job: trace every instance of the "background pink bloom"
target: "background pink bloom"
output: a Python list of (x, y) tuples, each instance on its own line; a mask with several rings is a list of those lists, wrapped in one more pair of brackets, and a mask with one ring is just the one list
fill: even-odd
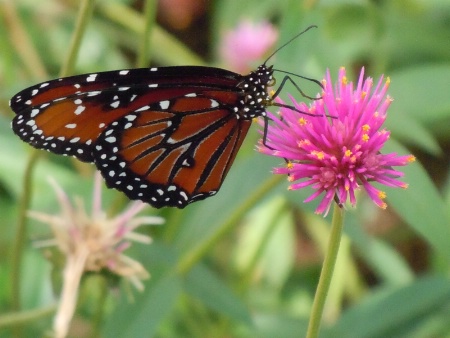
[(349, 200), (352, 205), (356, 204), (355, 192), (362, 186), (374, 202), (381, 208), (386, 208), (384, 200), (386, 194), (371, 183), (376, 182), (387, 186), (407, 188), (406, 184), (396, 179), (404, 174), (392, 168), (396, 166), (403, 166), (415, 159), (412, 155), (398, 156), (394, 153), (382, 155), (381, 150), (391, 133), (381, 128), (387, 116), (386, 112), (392, 100), (387, 94), (390, 78), (383, 83), (382, 76), (373, 90), (372, 78), (364, 78), (364, 69), (362, 69), (356, 87), (347, 80), (345, 69), (340, 68), (338, 82), (334, 89), (328, 70), (324, 82), (324, 90), (320, 99), (313, 102), (309, 107), (304, 103), (298, 103), (291, 97), (294, 106), (299, 110), (316, 116), (305, 115), (287, 108), (281, 108), (281, 118), (269, 113), (268, 115), (273, 122), (268, 129), (266, 144), (259, 147), (260, 152), (288, 160), (287, 166), (273, 169), (275, 174), (289, 174), (290, 189), (297, 189), (309, 186), (315, 190), (304, 202), (308, 202), (322, 195), (323, 197), (315, 213), (327, 213), (334, 198), (340, 205)]
[(249, 21), (242, 21), (234, 30), (226, 33), (220, 46), (220, 56), (227, 68), (239, 73), (243, 74), (254, 68), (253, 62), (258, 61), (270, 50), (275, 43), (278, 37), (278, 32), (274, 26), (267, 22), (253, 23)]

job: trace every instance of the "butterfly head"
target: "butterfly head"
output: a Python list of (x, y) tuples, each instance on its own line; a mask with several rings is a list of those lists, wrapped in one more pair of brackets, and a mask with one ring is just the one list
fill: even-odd
[(268, 92), (268, 88), (274, 84), (273, 71), (272, 66), (267, 66), (263, 64), (254, 71), (247, 75), (243, 76), (243, 80), (237, 85), (241, 92), (240, 99), (237, 106), (235, 108), (236, 118), (241, 119), (250, 120), (259, 116), (265, 116), (265, 109), (269, 104), (270, 106), (271, 98)]

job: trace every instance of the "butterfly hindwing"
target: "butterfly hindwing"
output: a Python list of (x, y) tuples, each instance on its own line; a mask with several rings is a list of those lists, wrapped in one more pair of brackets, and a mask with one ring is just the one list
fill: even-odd
[(189, 93), (184, 96), (175, 98), (167, 102), (159, 102), (151, 106), (145, 106), (113, 123), (99, 138), (94, 151), (95, 163), (104, 176), (108, 186), (122, 191), (131, 199), (137, 199), (145, 201), (156, 207), (167, 206), (183, 207), (189, 203), (216, 194), (248, 130), (250, 122), (245, 120), (237, 120), (213, 98), (199, 93)]

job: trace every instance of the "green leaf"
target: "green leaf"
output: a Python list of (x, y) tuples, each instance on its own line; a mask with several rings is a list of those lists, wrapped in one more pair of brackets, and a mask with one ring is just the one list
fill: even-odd
[(447, 278), (433, 277), (428, 277), (418, 280), (405, 287), (393, 289), (382, 289), (356, 306), (347, 311), (334, 326), (323, 331), (322, 337), (368, 338), (381, 337), (388, 337), (393, 338), (410, 337), (413, 332), (433, 321), (441, 321), (434, 328), (434, 332), (429, 330), (421, 337), (434, 337), (441, 336), (438, 332), (449, 326), (448, 321), (450, 314), (450, 284)]
[[(394, 103), (395, 109), (421, 122), (435, 135), (441, 135), (448, 138), (449, 133), (450, 109), (450, 95), (448, 95), (448, 91), (450, 83), (450, 65), (438, 64), (430, 64), (419, 67), (412, 67), (396, 72), (390, 74), (392, 81), (389, 92), (395, 99)], [(407, 130), (416, 137), (421, 137), (421, 135), (415, 135), (415, 131)]]
[[(440, 194), (428, 175), (420, 163), (415, 162), (399, 169), (405, 173), (405, 182), (409, 182), (409, 186), (406, 190), (396, 188), (388, 189), (388, 205), (393, 207), (406, 222), (410, 225), (422, 236), (426, 239), (433, 249), (445, 257), (450, 263), (450, 247), (449, 243), (450, 235), (450, 221), (446, 206)], [(393, 151), (403, 155), (409, 152), (394, 142), (390, 142), (385, 148), (386, 153)]]
[(249, 325), (251, 322), (251, 317), (246, 306), (230, 289), (226, 284), (212, 272), (204, 266), (198, 265), (187, 275), (185, 287), (186, 292), (202, 301), (205, 305), (218, 312), (239, 321)]
[(390, 130), (393, 136), (397, 139), (413, 146), (416, 146), (423, 149), (429, 153), (437, 156), (443, 154), (438, 142), (432, 132), (427, 129), (422, 122), (421, 122), (414, 116), (408, 116), (407, 112), (404, 112), (402, 107), (397, 106), (398, 101), (394, 98), (394, 102), (388, 113), (388, 117), (385, 124), (386, 129)]
[(366, 263), (370, 266), (385, 285), (404, 285), (413, 281), (414, 277), (413, 271), (409, 267), (407, 262), (398, 251), (388, 244), (367, 233), (361, 225), (360, 220), (355, 212), (348, 212), (345, 219), (346, 227), (346, 232), (352, 240), (352, 244), (356, 247), (359, 256), (363, 258)]
[(181, 282), (179, 278), (173, 274), (169, 274), (157, 280), (152, 279), (144, 292), (137, 297), (135, 303), (128, 302), (125, 295), (122, 296), (121, 304), (117, 307), (115, 312), (110, 315), (103, 331), (103, 337), (132, 337), (136, 338), (143, 337), (151, 337), (155, 335), (161, 323), (171, 311), (181, 292)]

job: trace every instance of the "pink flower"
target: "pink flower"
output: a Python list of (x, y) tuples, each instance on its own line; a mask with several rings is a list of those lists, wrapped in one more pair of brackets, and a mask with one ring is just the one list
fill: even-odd
[(274, 44), (278, 37), (278, 33), (274, 26), (267, 22), (255, 23), (248, 21), (242, 21), (234, 30), (226, 33), (220, 47), (220, 55), (227, 67), (235, 71), (243, 74), (254, 68), (251, 62), (259, 61)]
[(29, 211), (29, 216), (39, 221), (49, 224), (53, 232), (54, 238), (40, 242), (38, 246), (57, 246), (66, 258), (63, 274), (63, 286), (60, 301), (54, 322), (54, 337), (65, 337), (69, 329), (69, 325), (75, 310), (79, 285), (83, 274), (87, 271), (99, 271), (105, 268), (112, 273), (127, 279), (140, 291), (144, 288), (142, 280), (149, 278), (149, 274), (145, 269), (142, 264), (123, 253), (130, 246), (132, 241), (150, 244), (151, 238), (133, 231), (144, 224), (162, 224), (164, 220), (159, 217), (144, 216), (136, 217), (147, 205), (139, 201), (134, 202), (123, 212), (112, 218), (107, 217), (106, 212), (102, 210), (101, 201), (101, 176), (97, 171), (94, 188), (92, 213), (88, 214), (85, 210), (82, 200), (76, 199), (73, 205), (68, 196), (54, 180), (49, 180), (54, 189), (61, 209), (59, 214), (49, 214), (33, 211)]
[(387, 194), (372, 185), (372, 181), (386, 186), (406, 188), (408, 185), (396, 179), (404, 174), (392, 168), (396, 166), (403, 166), (415, 160), (413, 155), (399, 156), (395, 153), (381, 154), (382, 146), (389, 138), (390, 132), (381, 128), (387, 116), (387, 110), (393, 99), (386, 94), (390, 81), (389, 77), (383, 85), (383, 76), (373, 90), (373, 78), (364, 78), (364, 69), (362, 69), (356, 88), (347, 80), (345, 68), (339, 70), (339, 79), (333, 91), (329, 70), (323, 83), (324, 88), (321, 98), (313, 102), (309, 107), (304, 103), (298, 103), (290, 97), (296, 109), (316, 116), (303, 115), (288, 108), (281, 108), (280, 118), (268, 112), (269, 117), (273, 122), (268, 128), (265, 145), (261, 143), (258, 150), (266, 154), (283, 158), (288, 161), (286, 166), (274, 169), (275, 174), (287, 174), (291, 184), (289, 189), (293, 190), (310, 186), (316, 191), (303, 202), (309, 202), (322, 195), (322, 199), (316, 210), (317, 214), (328, 213), (333, 199), (340, 205), (349, 200), (352, 206), (356, 205), (355, 192), (362, 186), (376, 205), (384, 209), (387, 205), (383, 200)]

